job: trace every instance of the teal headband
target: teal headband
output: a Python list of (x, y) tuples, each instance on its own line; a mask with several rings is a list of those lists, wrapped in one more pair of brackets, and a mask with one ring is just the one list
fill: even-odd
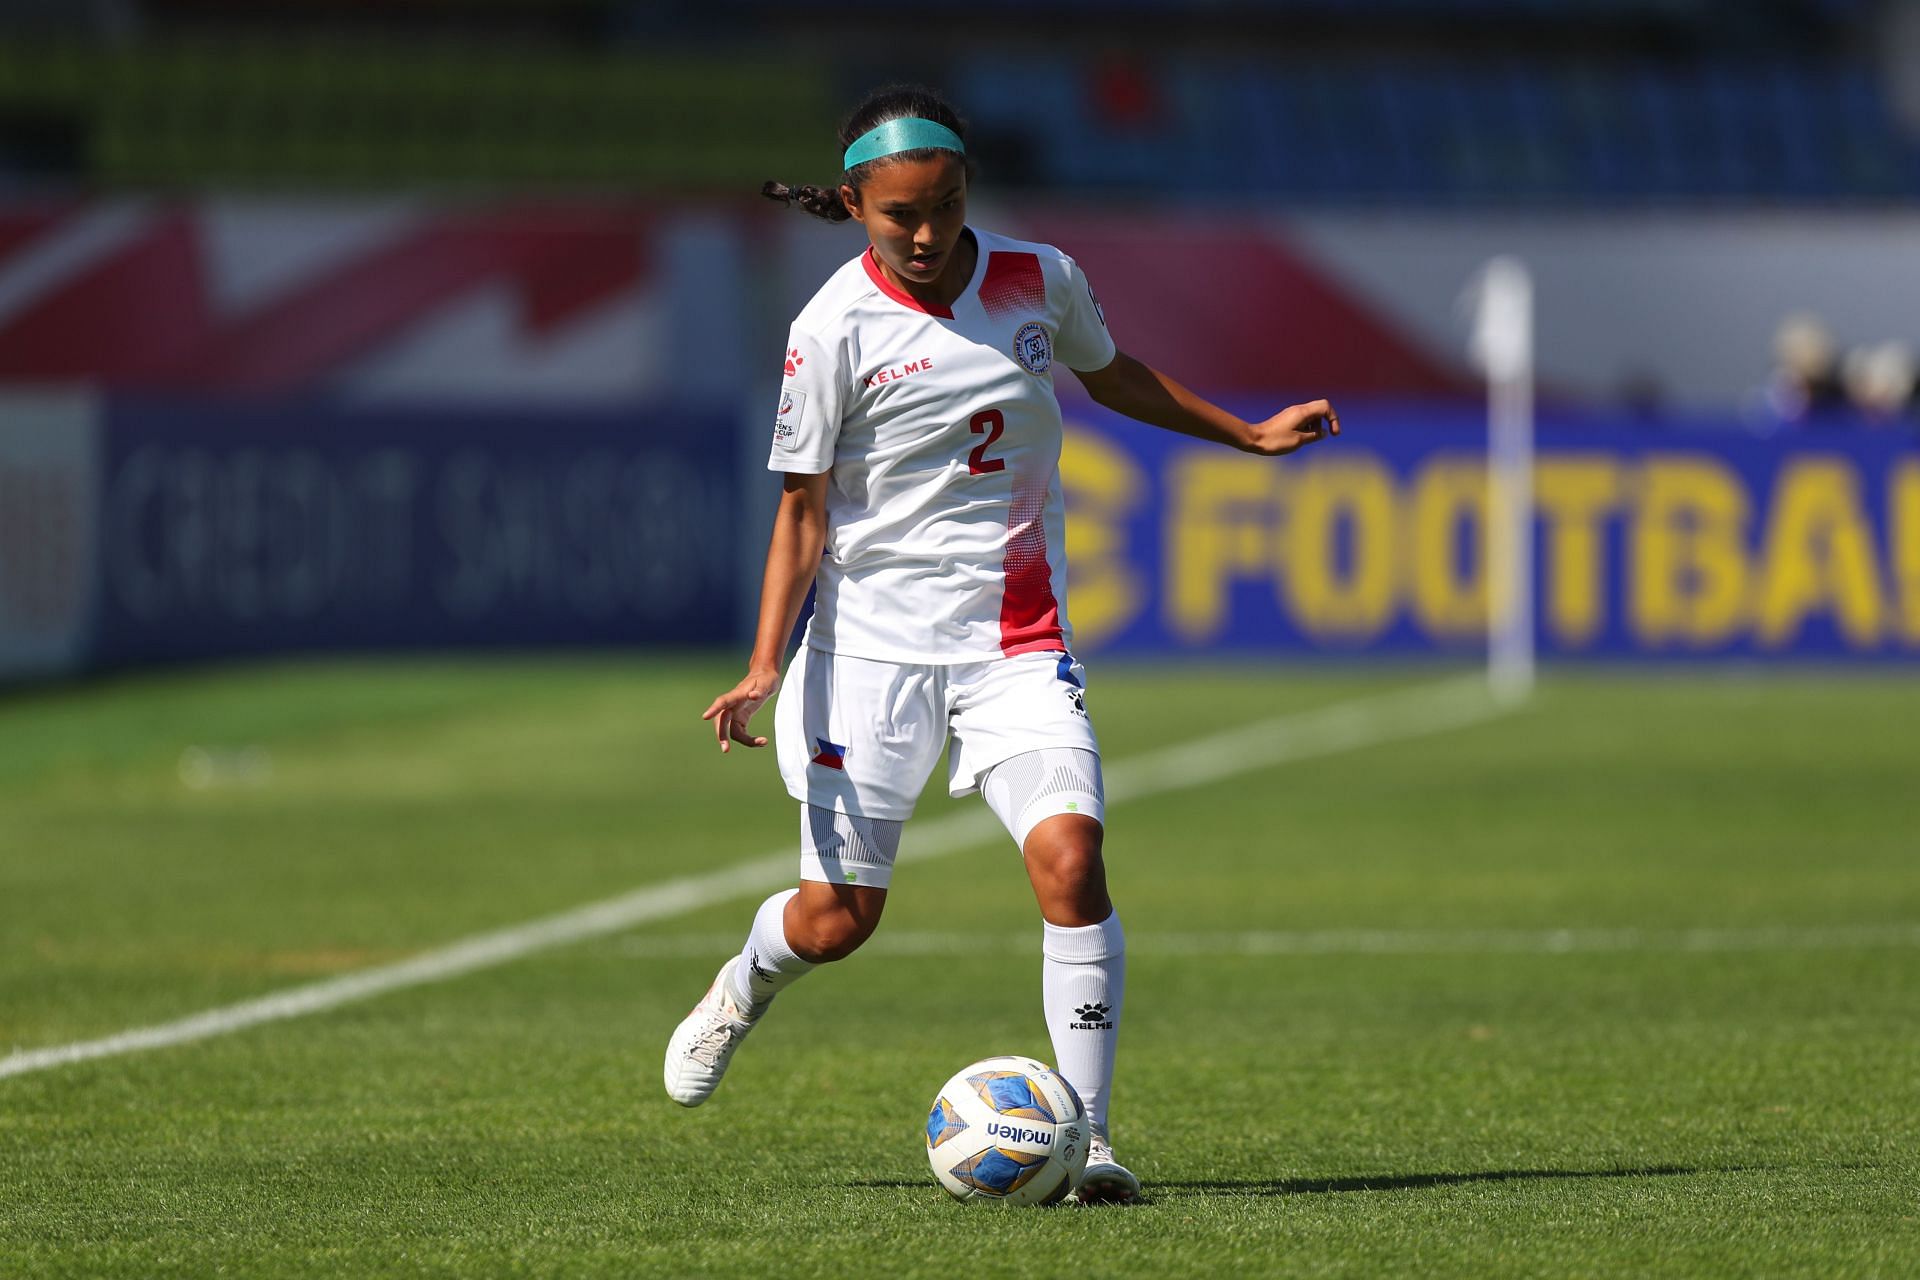
[(965, 155), (964, 142), (954, 131), (934, 121), (909, 117), (885, 122), (859, 137), (846, 149), (842, 168), (850, 170), (861, 164), (903, 152), (922, 149), (944, 149)]

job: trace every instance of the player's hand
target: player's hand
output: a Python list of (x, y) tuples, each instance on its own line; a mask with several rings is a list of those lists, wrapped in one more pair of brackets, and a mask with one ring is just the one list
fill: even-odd
[(1338, 415), (1328, 400), (1322, 399), (1292, 406), (1264, 421), (1253, 425), (1247, 451), (1269, 456), (1285, 455), (1330, 436), (1337, 436), (1341, 429)]
[(702, 719), (714, 722), (716, 738), (722, 753), (729, 752), (731, 741), (755, 748), (765, 746), (770, 740), (763, 736), (753, 736), (748, 731), (748, 721), (777, 690), (780, 680), (777, 672), (753, 671), (730, 691), (719, 696), (703, 714)]

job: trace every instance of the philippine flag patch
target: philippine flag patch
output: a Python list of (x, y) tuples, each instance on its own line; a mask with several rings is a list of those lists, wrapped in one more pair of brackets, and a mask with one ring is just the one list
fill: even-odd
[(844, 770), (844, 755), (847, 747), (839, 744), (834, 744), (823, 738), (815, 737), (818, 751), (812, 758), (811, 763), (837, 770)]

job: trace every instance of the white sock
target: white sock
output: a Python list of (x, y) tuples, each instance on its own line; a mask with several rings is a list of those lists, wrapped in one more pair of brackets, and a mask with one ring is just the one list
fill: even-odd
[(736, 1002), (760, 1012), (781, 989), (816, 967), (795, 954), (787, 943), (783, 921), (785, 905), (800, 892), (796, 888), (777, 893), (766, 900), (758, 909), (741, 955), (742, 963), (732, 969), (729, 983)]
[(1107, 1135), (1107, 1111), (1123, 998), (1125, 963), (1124, 934), (1116, 912), (1101, 924), (1071, 928), (1045, 923), (1043, 949), (1043, 1006), (1055, 1054), (1057, 1070), (1075, 1087), (1087, 1109), (1093, 1128)]

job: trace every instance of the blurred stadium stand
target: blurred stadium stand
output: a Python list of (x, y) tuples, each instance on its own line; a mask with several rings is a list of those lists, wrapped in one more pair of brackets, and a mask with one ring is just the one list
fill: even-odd
[(1142, 78), (1158, 109), (1117, 125), (1082, 68), (1066, 76), (1044, 62), (971, 61), (954, 81), (978, 122), (1004, 138), (1037, 114), (1062, 124), (1036, 134), (1017, 172), (1075, 188), (1173, 192), (1199, 197), (1278, 197), (1288, 203), (1770, 201), (1883, 200), (1920, 193), (1920, 149), (1901, 135), (1868, 73), (1856, 68), (1809, 67), (1782, 60), (1709, 62), (1677, 69), (1644, 62), (1605, 67), (1546, 67), (1514, 57), (1467, 69), (1432, 60), (1369, 58), (1280, 71), (1257, 61), (1186, 61)]
[[(1701, 0), (1166, 0), (1035, 7), (987, 0), (959, 18), (916, 14), (925, 33), (902, 58), (876, 53), (870, 31), (891, 7), (717, 0), (697, 8), (569, 0), (540, 4), (501, 0), (299, 3), (272, 7), (157, 0), (150, 4), (26, 5), (0, 16), (0, 174), (17, 184), (77, 181), (92, 187), (463, 187), (737, 190), (816, 152), (842, 104), (887, 65), (948, 84), (983, 128), (983, 155), (1000, 185), (1313, 204), (1573, 204), (1879, 202), (1920, 196), (1920, 141), (1903, 130), (1872, 60), (1863, 0), (1803, 0), (1757, 5)], [(1103, 40), (1088, 54), (1084, 26), (1099, 13)]]
[(495, 43), (315, 35), (297, 39), (267, 39), (248, 33), (217, 40), (201, 37), (116, 48), (71, 41), (0, 43), (0, 138), (17, 174), (116, 187), (366, 187), (437, 185), (734, 188), (763, 177), (796, 151), (816, 148), (838, 108), (827, 76), (800, 74), (766, 56), (698, 59), (515, 49)]
[[(753, 194), (764, 179), (831, 181), (837, 115), (875, 83), (913, 78), (944, 86), (974, 123), (982, 224), (1070, 249), (1096, 282), (1122, 345), (1249, 415), (1309, 394), (1338, 397), (1356, 429), (1316, 461), (1324, 539), (1263, 539), (1295, 491), (1094, 414), (1065, 378), (1080, 566), (1095, 567), (1075, 606), (1083, 639), (1147, 655), (1213, 652), (1455, 653), (1478, 644), (1477, 481), (1454, 464), (1483, 440), (1483, 384), (1465, 357), (1460, 291), (1494, 254), (1524, 259), (1536, 284), (1544, 501), (1565, 537), (1541, 558), (1542, 651), (1623, 659), (1920, 657), (1920, 472), (1913, 393), (1920, 328), (1903, 283), (1920, 277), (1920, 0), (979, 0), (963, 8), (757, 0), (0, 0), (0, 678), (291, 649), (716, 642), (751, 629), (763, 533), (734, 518), (768, 510), (765, 435), (786, 319), (861, 245), (860, 231), (782, 212)], [(1784, 316), (1813, 333), (1817, 361), (1769, 366)], [(1246, 500), (1249, 539), (1178, 538)]]

